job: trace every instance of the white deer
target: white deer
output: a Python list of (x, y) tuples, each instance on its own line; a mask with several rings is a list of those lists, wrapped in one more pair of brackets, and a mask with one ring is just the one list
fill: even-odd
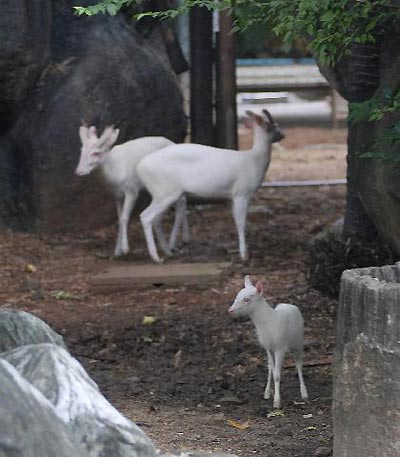
[(282, 364), (286, 353), (291, 353), (294, 358), (300, 384), (300, 391), (302, 399), (307, 399), (308, 395), (302, 374), (303, 358), (303, 340), (304, 328), (303, 319), (300, 310), (293, 304), (280, 303), (273, 309), (263, 297), (263, 287), (261, 281), (257, 282), (255, 287), (251, 282), (250, 277), (245, 275), (245, 286), (237, 295), (229, 311), (235, 315), (249, 316), (255, 326), (259, 343), (268, 353), (268, 379), (264, 394), (265, 400), (270, 397), (272, 375), (274, 380), (274, 399), (273, 404), (275, 408), (279, 408), (281, 400), (280, 393), (280, 384)]
[(162, 261), (158, 255), (152, 231), (153, 224), (168, 208), (186, 194), (193, 194), (200, 197), (231, 199), (233, 203), (233, 214), (238, 234), (240, 255), (243, 260), (247, 259), (248, 255), (245, 237), (246, 218), (250, 199), (263, 181), (271, 159), (271, 144), (285, 138), (283, 134), (268, 111), (264, 110), (265, 117), (247, 111), (246, 125), (253, 129), (253, 145), (250, 150), (242, 151), (223, 149), (197, 144), (174, 144), (143, 158), (137, 168), (138, 176), (152, 196), (152, 202), (140, 215), (147, 243), (149, 254), (156, 263)]
[[(133, 209), (140, 190), (145, 188), (137, 174), (137, 165), (144, 157), (168, 146), (176, 144), (165, 137), (156, 136), (138, 138), (119, 145), (114, 146), (119, 134), (119, 129), (115, 129), (111, 126), (105, 128), (102, 134), (98, 138), (95, 126), (88, 127), (83, 125), (78, 129), (82, 145), (80, 159), (75, 172), (78, 177), (90, 174), (94, 170), (99, 168), (106, 182), (115, 196), (118, 215), (118, 234), (114, 254), (118, 256), (129, 253), (129, 246), (127, 230), (130, 216)], [(167, 242), (161, 227), (161, 217), (155, 221), (155, 230), (161, 246), (166, 255), (171, 255), (171, 249), (174, 249), (179, 230), (182, 225), (183, 238), (186, 243), (189, 239), (189, 231), (186, 213), (186, 199), (183, 195), (176, 203), (176, 209), (174, 226), (172, 230), (169, 245)]]

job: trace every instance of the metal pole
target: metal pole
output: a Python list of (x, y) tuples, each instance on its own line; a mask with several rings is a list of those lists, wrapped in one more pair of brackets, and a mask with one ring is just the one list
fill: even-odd
[(217, 69), (216, 74), (217, 78), (216, 89), (216, 108), (217, 130), (217, 142), (219, 147), (234, 149), (238, 149), (237, 116), (236, 93), (236, 68), (235, 59), (236, 55), (235, 42), (235, 38), (232, 31), (233, 25), (233, 21), (232, 14), (226, 10), (219, 13), (219, 30), (216, 35), (217, 47)]
[(191, 62), (190, 83), (190, 106), (191, 142), (198, 143), (209, 145), (214, 145), (213, 106), (213, 59), (212, 36), (212, 14), (205, 7), (195, 7), (191, 8), (190, 15), (190, 58)]

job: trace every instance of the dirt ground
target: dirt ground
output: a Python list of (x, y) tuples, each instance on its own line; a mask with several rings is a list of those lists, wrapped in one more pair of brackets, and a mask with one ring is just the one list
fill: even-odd
[[(105, 294), (92, 294), (89, 284), (91, 275), (114, 263), (149, 263), (142, 233), (137, 220), (132, 222), (130, 230), (132, 253), (124, 260), (110, 259), (116, 234), (115, 226), (89, 233), (38, 236), (30, 234), (0, 233), (0, 255), (2, 262), (0, 281), (0, 306), (27, 310), (44, 319), (63, 336), (70, 350), (83, 364), (108, 399), (128, 417), (140, 425), (161, 450), (170, 451), (187, 449), (218, 450), (245, 456), (293, 457), (330, 456), (332, 449), (331, 395), (332, 380), (331, 358), (335, 340), (336, 301), (307, 287), (305, 260), (307, 246), (315, 235), (342, 215), (345, 196), (345, 185), (313, 187), (262, 188), (254, 199), (249, 216), (247, 236), (251, 258), (246, 265), (238, 259), (237, 238), (228, 205), (197, 205), (189, 208), (192, 242), (180, 248), (170, 262), (230, 261), (232, 265), (219, 286), (208, 289), (187, 288), (154, 288)], [(301, 307), (305, 321), (305, 379), (310, 397), (309, 401), (301, 402), (297, 377), (291, 359), (286, 360), (281, 387), (282, 411), (275, 413), (270, 402), (262, 399), (266, 381), (266, 355), (257, 343), (251, 321), (232, 319), (226, 310), (242, 284), (245, 272), (264, 281), (267, 299), (272, 303), (291, 302)], [(283, 149), (275, 151), (268, 177), (269, 181), (294, 179), (341, 178), (345, 176), (345, 152), (346, 130), (314, 129), (287, 129)], [(154, 322), (148, 326), (143, 323), (144, 316), (154, 316)], [(326, 144), (322, 146), (304, 147), (311, 144)]]

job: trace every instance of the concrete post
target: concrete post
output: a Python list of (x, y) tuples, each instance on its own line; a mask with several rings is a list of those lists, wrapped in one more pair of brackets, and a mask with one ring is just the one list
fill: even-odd
[(334, 439), (334, 457), (398, 457), (400, 453), (400, 262), (395, 265), (348, 270), (342, 274), (337, 330), (337, 345), (335, 357), (333, 405)]

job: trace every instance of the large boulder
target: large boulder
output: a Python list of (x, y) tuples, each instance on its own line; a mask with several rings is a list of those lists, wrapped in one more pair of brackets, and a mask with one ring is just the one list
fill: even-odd
[(51, 343), (66, 348), (62, 337), (50, 328), (51, 327), (39, 318), (27, 312), (11, 309), (0, 309), (0, 353), (14, 349), (25, 345), (43, 343)]
[[(0, 17), (0, 34), (11, 37), (12, 47), (7, 39), (0, 40), (0, 81), (5, 82), (0, 90), (0, 106), (5, 106), (3, 115), (8, 121), (0, 131), (0, 175), (5, 176), (0, 182), (0, 193), (3, 197), (0, 207), (0, 224), (19, 228), (49, 230), (74, 229), (97, 226), (114, 218), (114, 201), (106, 195), (94, 178), (79, 179), (72, 175), (81, 151), (78, 130), (81, 121), (96, 125), (100, 131), (111, 123), (121, 129), (119, 142), (147, 135), (163, 135), (175, 141), (183, 141), (186, 129), (186, 122), (176, 78), (169, 64), (161, 32), (156, 27), (147, 35), (137, 32), (135, 22), (121, 14), (114, 17), (99, 15), (92, 17), (77, 17), (73, 12), (74, 0), (62, 0), (31, 2), (20, 0), (16, 2), (7, 1), (6, 15), (3, 8)], [(15, 63), (11, 69), (7, 63), (14, 59)]]
[[(134, 424), (117, 411), (103, 396), (96, 385), (76, 359), (71, 356), (61, 345), (50, 343), (27, 344), (6, 352), (0, 352), (0, 457), (48, 457), (56, 455), (62, 457), (72, 456), (79, 457), (156, 457), (159, 453), (145, 434)], [(46, 334), (48, 330), (43, 322), (27, 313), (16, 312), (14, 316), (11, 311), (5, 314), (17, 321), (18, 334), (26, 324), (27, 333), (31, 334), (30, 340), (42, 340), (42, 328)], [(234, 455), (221, 453), (211, 454), (199, 451), (188, 451), (183, 453), (173, 454), (166, 453), (164, 457), (235, 457)], [(12, 326), (0, 326), (0, 334), (9, 332)], [(40, 328), (36, 334), (31, 333), (34, 327)]]
[(74, 440), (65, 423), (59, 418), (50, 402), (40, 392), (21, 376), (13, 366), (0, 357), (0, 457), (55, 457), (82, 457), (86, 455)]
[(156, 448), (143, 432), (132, 422), (127, 419), (114, 408), (102, 395), (96, 385), (76, 359), (61, 347), (50, 344), (36, 344), (22, 347), (7, 353), (2, 354), (3, 359), (12, 364), (18, 372), (47, 398), (54, 407), (57, 414), (68, 427), (75, 440), (85, 451), (85, 456), (98, 457), (156, 457)]
[[(159, 454), (153, 444), (141, 429), (118, 412), (103, 396), (96, 385), (76, 359), (61, 347), (51, 344), (38, 344), (24, 346), (0, 355), (5, 366), (11, 364), (15, 369), (21, 384), (26, 389), (25, 396), (33, 393), (39, 399), (43, 397), (44, 403), (48, 402), (51, 417), (57, 414), (56, 424), (64, 423), (66, 427), (66, 433), (61, 426), (62, 435), (70, 436), (71, 443), (80, 447), (84, 455), (92, 457), (155, 457)], [(182, 457), (211, 457), (209, 453), (198, 451), (189, 451), (176, 455)], [(213, 457), (236, 457), (231, 454), (217, 453)], [(0, 396), (0, 425), (3, 408), (2, 400)], [(1, 363), (0, 365), (0, 381), (1, 379)], [(171, 453), (166, 456), (173, 457)], [(10, 385), (5, 388), (11, 389)]]
[(31, 8), (32, 2), (28, 0), (3, 0), (1, 6), (0, 31), (0, 133), (8, 130), (17, 117), (22, 104), (36, 83), (39, 76), (50, 60), (51, 14), (51, 0), (39, 0), (35, 2), (35, 8)]

